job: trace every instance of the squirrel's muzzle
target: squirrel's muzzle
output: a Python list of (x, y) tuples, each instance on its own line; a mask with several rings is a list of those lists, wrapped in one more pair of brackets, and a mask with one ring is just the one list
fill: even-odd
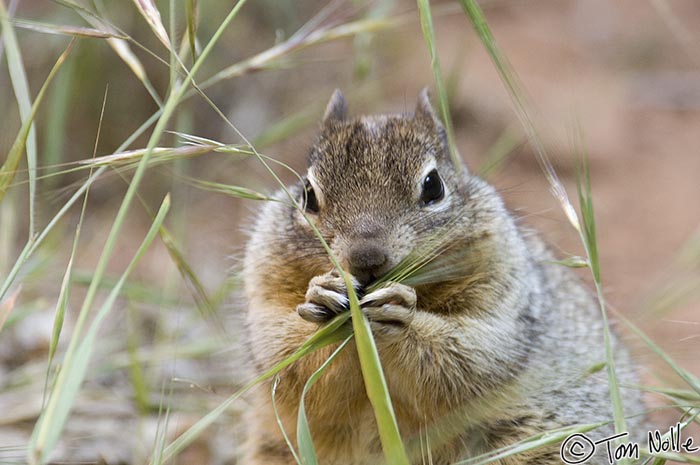
[(351, 273), (363, 286), (368, 284), (378, 278), (386, 272), (387, 265), (389, 261), (386, 250), (374, 241), (370, 240), (360, 240), (350, 246), (347, 254), (349, 269)]

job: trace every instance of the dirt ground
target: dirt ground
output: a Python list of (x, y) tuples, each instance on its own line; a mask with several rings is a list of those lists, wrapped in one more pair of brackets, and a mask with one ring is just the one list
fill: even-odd
[[(536, 123), (554, 165), (575, 204), (576, 200), (575, 142), (580, 134), (589, 164), (605, 294), (614, 314), (618, 312), (636, 323), (684, 367), (700, 377), (700, 181), (700, 2), (693, 0), (492, 0), (483, 4), (494, 34), (528, 93)], [(328, 44), (299, 54), (300, 67), (247, 75), (212, 95), (244, 133), (253, 137), (262, 128), (304, 106), (315, 109), (317, 118), (334, 87), (343, 88), (353, 113), (411, 111), (420, 88), (427, 85), (434, 89), (430, 62), (417, 19), (370, 39), (372, 71), (363, 79), (357, 79), (352, 41)], [(521, 132), (508, 95), (464, 14), (448, 2), (433, 2), (436, 10), (435, 25), (442, 68), (449, 84), (458, 147), (471, 170), (478, 172), (504, 131), (514, 134), (516, 148), (490, 177), (522, 222), (540, 232), (561, 257), (584, 254), (578, 236), (566, 220)], [(222, 282), (237, 262), (244, 245), (246, 226), (257, 205), (207, 193), (186, 191), (176, 198), (186, 207), (185, 253), (204, 284), (211, 288)], [(187, 399), (197, 405), (178, 418), (182, 428), (212, 407), (228, 392), (221, 366), (236, 365), (219, 354), (202, 365), (188, 360), (162, 374), (187, 380), (209, 380), (212, 385), (187, 391)], [(45, 360), (46, 338), (50, 333), (51, 311), (16, 329), (0, 346), (0, 378), (16, 379), (19, 368), (33, 360)], [(76, 437), (114, 428), (114, 418), (131, 418), (136, 412), (122, 400), (129, 397), (125, 382), (117, 375), (107, 379), (96, 376), (87, 387), (89, 394), (76, 415), (89, 419), (91, 403), (110, 399), (106, 413), (70, 431)], [(111, 222), (122, 187), (113, 183), (94, 194), (101, 204), (86, 221), (88, 242), (77, 259), (81, 268), (93, 267)], [(0, 393), (0, 411), (13, 412), (17, 420), (0, 422), (0, 437), (14, 445), (25, 440), (40, 401), (40, 391), (19, 402), (9, 393)], [(199, 171), (263, 190), (273, 188), (273, 182), (252, 160), (227, 167), (217, 161)], [(313, 139), (313, 123), (281, 143), (265, 148), (265, 154), (289, 162), (294, 169), (304, 171), (306, 150)], [(663, 364), (618, 322), (617, 327), (633, 349), (643, 369), (645, 382), (654, 385), (660, 372), (665, 386), (677, 385)], [(149, 222), (145, 214), (135, 214), (111, 269), (122, 270)], [(226, 432), (217, 428), (213, 440), (190, 453), (202, 462), (223, 463), (219, 456), (235, 446), (226, 441)], [(159, 278), (168, 254), (158, 245), (135, 277), (140, 283)], [(200, 136), (236, 140), (231, 130), (207, 121), (196, 127)], [(82, 458), (106, 453), (112, 433), (103, 433), (104, 442), (86, 441)], [(56, 277), (47, 279), (45, 306), (50, 309), (60, 282)], [(678, 415), (672, 412), (653, 417), (662, 426), (674, 422)], [(396, 1), (396, 10), (416, 13), (413, 1)], [(255, 50), (234, 50), (235, 60), (271, 45), (269, 40)], [(206, 334), (206, 325), (188, 329), (188, 338)], [(256, 28), (257, 15), (242, 25), (243, 35)], [(155, 435), (156, 421), (143, 425), (143, 436)], [(159, 192), (171, 187), (169, 181), (144, 188)], [(106, 462), (118, 463), (125, 455), (115, 452)], [(44, 376), (34, 365), (24, 376)], [(91, 145), (86, 144), (75, 151), (89, 156)], [(578, 271), (590, 283), (586, 269)], [(29, 413), (17, 412), (17, 405)]]

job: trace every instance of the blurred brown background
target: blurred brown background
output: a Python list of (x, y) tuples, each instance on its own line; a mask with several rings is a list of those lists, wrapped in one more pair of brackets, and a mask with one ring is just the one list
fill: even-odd
[[(610, 305), (639, 325), (685, 368), (700, 374), (697, 356), (700, 343), (700, 48), (700, 1), (687, 0), (493, 0), (482, 3), (495, 37), (527, 90), (538, 129), (573, 202), (576, 198), (576, 139), (581, 137), (589, 161), (604, 286)], [(245, 6), (204, 67), (199, 82), (223, 68), (267, 49), (289, 37), (322, 10), (330, 14), (321, 24), (349, 22), (370, 16), (394, 18), (391, 26), (353, 38), (325, 42), (282, 57), (267, 69), (256, 69), (208, 88), (206, 93), (246, 137), (259, 144), (260, 150), (302, 172), (318, 119), (334, 88), (342, 88), (354, 113), (412, 111), (419, 89), (434, 82), (415, 4), (409, 1), (341, 2), (260, 0)], [(501, 80), (458, 4), (447, 1), (432, 2), (439, 56), (449, 92), (459, 149), (472, 171), (481, 172), (486, 165), (494, 167), (488, 174), (522, 222), (539, 230), (561, 257), (584, 254), (578, 236), (566, 221), (526, 141)], [(92, 157), (103, 98), (108, 93), (96, 155), (110, 154), (157, 108), (142, 85), (102, 39), (80, 39), (37, 118), (40, 165), (61, 175), (41, 180), (39, 225), (51, 218), (86, 173), (61, 173), (59, 165)], [(211, 294), (235, 293), (236, 282), (229, 279), (245, 244), (243, 235), (258, 204), (200, 190), (183, 181), (183, 175), (266, 191), (276, 188), (272, 179), (255, 160), (215, 153), (151, 169), (140, 191), (153, 209), (170, 190), (175, 212), (171, 224), (190, 266)], [(0, 408), (23, 383), (16, 373), (24, 366), (43, 366), (55, 302), (79, 210), (75, 208), (22, 278), (21, 315), (0, 336)], [(77, 266), (88, 275), (93, 268), (126, 187), (123, 180), (111, 173), (92, 189)], [(191, 296), (182, 290), (177, 271), (162, 246), (156, 245), (132, 277), (134, 282), (162, 295), (174, 296), (189, 315), (176, 329), (188, 337), (209, 337), (197, 322)], [(226, 143), (242, 141), (198, 96), (185, 101), (169, 128)], [(33, 96), (69, 39), (17, 29)], [(27, 237), (24, 175), (3, 207), (4, 237), (0, 239), (0, 277), (6, 273)], [(104, 2), (100, 10), (129, 35), (167, 60), (167, 55), (130, 2)], [(134, 204), (109, 270), (119, 276), (151, 222), (141, 206)], [(52, 24), (85, 25), (77, 14), (55, 2), (18, 1), (16, 17)], [(6, 63), (0, 65), (0, 106), (5, 110), (0, 136), (0, 153), (7, 153), (20, 125)], [(679, 386), (643, 344), (620, 327), (646, 368), (645, 382)], [(199, 39), (206, 42), (228, 10), (231, 2), (199, 1)], [(132, 45), (162, 98), (169, 82), (167, 66)], [(218, 372), (213, 382), (205, 363), (183, 375), (225, 387), (225, 376)], [(5, 423), (19, 443), (31, 422), (31, 410), (19, 428)], [(129, 331), (122, 311), (115, 311), (110, 331)], [(78, 286), (67, 325), (74, 319), (84, 289)], [(142, 299), (127, 300), (125, 306), (149, 307)], [(226, 303), (219, 312), (237, 313), (235, 304)], [(160, 145), (173, 145), (177, 138), (167, 133)], [(167, 26), (168, 2), (158, 2)], [(278, 169), (285, 182), (295, 181), (289, 171)], [(148, 137), (141, 136), (130, 148), (144, 147)], [(679, 415), (671, 411), (662, 421), (673, 421)], [(164, 369), (154, 379), (176, 375)], [(230, 344), (244, 350), (239, 339)], [(178, 31), (185, 26), (180, 12)]]

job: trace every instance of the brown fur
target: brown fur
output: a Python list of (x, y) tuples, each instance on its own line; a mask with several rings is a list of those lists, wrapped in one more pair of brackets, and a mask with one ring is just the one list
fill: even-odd
[[(351, 265), (353, 247), (379, 246), (387, 261), (371, 272), (381, 274), (396, 265), (423, 241), (452, 227), (453, 248), (465, 251), (465, 272), (460, 278), (411, 287), (396, 285), (396, 296), (414, 296), (415, 303), (402, 303), (398, 297), (362, 306), (372, 324), (401, 433), (414, 462), (421, 463), (429, 453), (434, 464), (447, 464), (508, 445), (550, 428), (612, 418), (604, 372), (588, 376), (588, 368), (604, 359), (602, 323), (594, 302), (565, 268), (548, 262), (552, 257), (536, 237), (519, 229), (494, 189), (482, 180), (451, 165), (443, 131), (424, 93), (414, 114), (347, 119), (343, 97), (337, 92), (330, 102), (318, 139), (310, 151), (309, 175), (319, 203), (319, 214), (307, 213), (344, 267)], [(334, 268), (307, 222), (280, 191), (279, 202), (268, 202), (261, 210), (246, 253), (245, 276), (251, 346), (255, 365), (261, 372), (288, 356), (320, 327), (296, 306), (309, 303), (310, 281)], [(307, 396), (306, 408), (320, 464), (382, 464), (383, 458), (371, 406), (366, 396), (355, 348), (352, 342), (337, 358)], [(250, 433), (244, 464), (293, 464), (272, 412), (269, 383), (259, 387), (248, 414)], [(302, 359), (282, 372), (275, 401), (288, 437), (295, 438), (297, 410), (304, 383), (333, 350), (331, 346)], [(446, 189), (445, 199), (431, 206), (420, 205), (421, 183), (429, 166), (436, 168)], [(504, 465), (559, 463), (557, 447), (527, 452), (498, 462)], [(616, 342), (618, 371), (623, 381), (635, 379), (627, 354)], [(294, 185), (290, 192), (303, 204), (304, 185)], [(636, 392), (628, 395), (631, 406), (637, 402)], [(419, 446), (428, 440), (429, 452)]]

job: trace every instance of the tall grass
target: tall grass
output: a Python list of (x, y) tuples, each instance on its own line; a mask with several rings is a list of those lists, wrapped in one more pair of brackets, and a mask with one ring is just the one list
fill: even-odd
[[(205, 284), (167, 219), (179, 213), (178, 195), (159, 197), (159, 209), (152, 214), (145, 191), (150, 168), (171, 166), (199, 156), (236, 156), (257, 162), (268, 178), (285, 190), (283, 176), (299, 177), (290, 166), (258, 151), (267, 144), (284, 139), (315, 119), (317, 110), (301, 109), (257, 136), (252, 143), (216, 104), (215, 91), (222, 83), (281, 65), (291, 66), (299, 51), (358, 36), (358, 51), (366, 50), (369, 35), (420, 22), (454, 162), (461, 167), (438, 54), (433, 17), (455, 12), (451, 5), (431, 7), (429, 0), (417, 0), (417, 11), (393, 15), (389, 8), (374, 9), (363, 18), (330, 6), (288, 38), (282, 38), (270, 47), (230, 64), (225, 41), (248, 2), (236, 1), (216, 25), (202, 21), (203, 5), (195, 0), (160, 4), (147, 0), (135, 0), (130, 4), (150, 39), (136, 38), (119, 27), (101, 2), (57, 1), (82, 24), (77, 25), (10, 18), (4, 0), (0, 0), (0, 21), (11, 83), (21, 123), (0, 170), (0, 202), (12, 202), (13, 209), (26, 189), (28, 241), (13, 261), (1, 256), (0, 263), (10, 266), (8, 275), (0, 277), (0, 334), (26, 311), (22, 307), (24, 273), (43, 253), (63, 257), (49, 242), (59, 229), (70, 231), (67, 257), (59, 278), (47, 358), (39, 369), (44, 396), (29, 443), (22, 448), (31, 463), (49, 463), (81, 394), (108, 317), (115, 314), (125, 296), (127, 309), (135, 301), (150, 301), (170, 310), (182, 304), (182, 296), (161, 295), (156, 284), (131, 282), (139, 263), (157, 241), (165, 248), (169, 267), (179, 273), (192, 305), (203, 319), (211, 318), (220, 327), (220, 301), (231, 285), (224, 279), (213, 292)], [(173, 388), (168, 382), (152, 383), (145, 362), (153, 363), (169, 351), (192, 358), (221, 350), (219, 343), (199, 343), (183, 347), (162, 343), (163, 354), (143, 355), (139, 312), (131, 310), (132, 326), (127, 335), (126, 361), (116, 365), (129, 368), (134, 399), (144, 417), (155, 409), (150, 386), (158, 386), (156, 407), (159, 424), (149, 461), (152, 465), (172, 462), (229, 411), (246, 392), (308, 354), (333, 343), (338, 350), (309, 378), (300, 401), (296, 443), (289, 443), (301, 463), (318, 463), (304, 404), (306, 394), (340, 350), (347, 350), (350, 337), (355, 341), (367, 394), (373, 408), (387, 464), (409, 464), (409, 459), (401, 437), (374, 338), (349, 278), (318, 233), (332, 263), (346, 279), (351, 309), (324, 326), (290, 356), (246, 384), (239, 381), (234, 393), (222, 398), (174, 438), (170, 434)], [(64, 150), (52, 149), (45, 157), (36, 140), (35, 120), (45, 111), (49, 120), (46, 131), (52, 141), (70, 130), (55, 114), (70, 111), (75, 87), (65, 80), (53, 89), (57, 93), (44, 111), (44, 97), (65, 62), (73, 80), (82, 66), (70, 52), (88, 41), (103, 41), (127, 68), (149, 99), (151, 115), (108, 155), (68, 161)], [(586, 258), (561, 262), (587, 265), (591, 271), (606, 328), (605, 337), (607, 371), (616, 430), (626, 430), (611, 344), (600, 267), (591, 189), (587, 166), (583, 164), (579, 184), (579, 216), (555, 172), (530, 114), (530, 105), (516, 74), (497, 45), (479, 4), (472, 0), (459, 1), (511, 96), (515, 111), (553, 193), (583, 243)], [(466, 259), (450, 247), (449, 227), (446, 233), (418, 246), (413, 253), (373, 287), (392, 281), (415, 285), (463, 274)], [(94, 268), (86, 272), (76, 268), (81, 249), (87, 245), (84, 229), (94, 196), (87, 197), (97, 181), (113, 173), (127, 183), (106, 233)], [(35, 33), (63, 36), (71, 40), (33, 98), (16, 27)], [(191, 119), (195, 102), (210, 110), (242, 143), (223, 142), (209, 136), (170, 131), (176, 121)], [(696, 420), (699, 382), (630, 322), (631, 330), (687, 384), (689, 392), (664, 390), (678, 408), (686, 401), (693, 406), (684, 427)], [(254, 187), (201, 179), (198, 173), (178, 172), (170, 177), (173, 183), (249, 201), (273, 201)], [(501, 460), (535, 448), (560, 443), (567, 435), (603, 425), (585, 425), (537, 434), (507, 448), (462, 462), (472, 464)], [(83, 176), (42, 228), (37, 211), (49, 214), (37, 192), (44, 182), (51, 184), (72, 176)], [(150, 217), (147, 231), (125, 266), (120, 264), (120, 243), (130, 237), (131, 216), (138, 211)], [(507, 129), (493, 149), (485, 174), (492, 173), (522, 140)], [(661, 454), (654, 464), (668, 459), (698, 463), (688, 455)], [(77, 319), (66, 326), (72, 302), (79, 301)], [(80, 204), (76, 228), (69, 226), (70, 214)], [(180, 141), (169, 145), (168, 137), (178, 137)], [(288, 200), (303, 212), (291, 194)]]
[[(36, 183), (37, 150), (36, 135), (33, 125), (33, 121), (36, 110), (31, 101), (26, 73), (14, 29), (7, 16), (7, 12), (4, 1), (0, 1), (0, 18), (2, 22), (2, 35), (5, 45), (7, 56), (9, 73), (19, 108), (21, 119), (30, 124), (29, 129), (24, 138), (23, 144), (26, 148), (27, 164), (29, 179), (29, 237), (31, 238), (34, 234)], [(13, 158), (8, 156), (7, 162), (13, 163), (16, 169), (16, 162), (10, 162)], [(12, 164), (6, 168), (11, 169)]]

